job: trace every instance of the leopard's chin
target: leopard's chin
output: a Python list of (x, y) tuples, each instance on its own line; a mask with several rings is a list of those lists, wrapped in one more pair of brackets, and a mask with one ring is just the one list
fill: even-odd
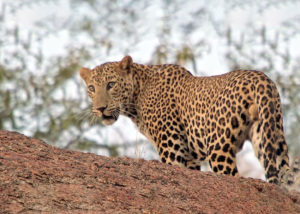
[(117, 121), (114, 119), (103, 119), (102, 122), (102, 124), (107, 126), (110, 125), (111, 125)]

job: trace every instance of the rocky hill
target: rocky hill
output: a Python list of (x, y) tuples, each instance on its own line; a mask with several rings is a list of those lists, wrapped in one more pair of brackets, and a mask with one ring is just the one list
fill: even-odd
[(259, 180), (216, 175), (208, 172), (200, 172), (167, 165), (156, 161), (147, 161), (139, 159), (121, 158), (111, 158), (99, 156), (92, 154), (59, 149), (43, 142), (14, 132), (0, 131), (0, 213), (143, 213), (284, 213), (300, 213), (300, 194), (295, 192), (288, 192), (275, 185), (269, 184)]

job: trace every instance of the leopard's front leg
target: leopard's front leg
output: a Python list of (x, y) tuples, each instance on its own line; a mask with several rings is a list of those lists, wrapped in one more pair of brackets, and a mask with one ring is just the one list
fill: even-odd
[(170, 165), (175, 165), (192, 169), (196, 169), (199, 170), (201, 169), (200, 162), (194, 160), (190, 153), (186, 140), (183, 135), (181, 135), (178, 133), (171, 133), (167, 131), (167, 132), (161, 134), (159, 138), (157, 138), (157, 142), (155, 142), (161, 161)]

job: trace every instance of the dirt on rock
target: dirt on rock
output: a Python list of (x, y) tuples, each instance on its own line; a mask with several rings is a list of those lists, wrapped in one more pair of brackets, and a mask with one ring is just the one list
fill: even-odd
[(103, 157), (93, 154), (60, 149), (36, 139), (30, 138), (16, 132), (0, 131), (0, 213), (131, 213), (240, 213), (276, 213), (287, 214), (300, 213), (300, 194), (295, 192), (289, 192), (277, 186), (259, 180), (218, 175), (208, 172), (202, 172), (171, 166), (155, 161), (147, 161), (139, 159)]

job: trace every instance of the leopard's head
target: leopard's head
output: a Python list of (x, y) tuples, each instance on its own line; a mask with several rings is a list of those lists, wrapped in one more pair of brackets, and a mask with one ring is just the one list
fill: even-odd
[(133, 85), (132, 70), (132, 59), (130, 56), (126, 56), (119, 62), (115, 62), (105, 63), (91, 70), (87, 68), (80, 68), (80, 74), (81, 78), (85, 81), (87, 88), (88, 94), (92, 101), (93, 105), (92, 109), (94, 114), (102, 119), (102, 123), (105, 125), (110, 125), (114, 123), (118, 118), (120, 114), (125, 111), (124, 108), (125, 105), (130, 104), (134, 89)]

